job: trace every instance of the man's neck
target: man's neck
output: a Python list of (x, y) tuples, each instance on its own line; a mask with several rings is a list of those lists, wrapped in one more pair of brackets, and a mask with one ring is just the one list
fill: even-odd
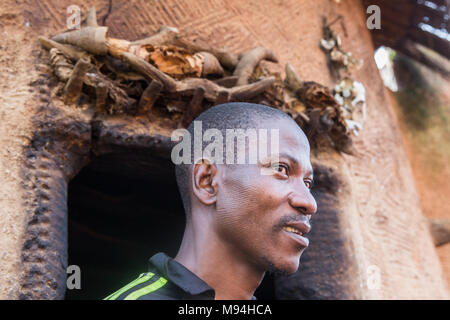
[(217, 238), (215, 234), (211, 232), (207, 233), (194, 233), (192, 229), (188, 227), (185, 232), (182, 244), (175, 260), (180, 263), (204, 281), (215, 290), (215, 299), (220, 300), (227, 299), (248, 300), (252, 299), (254, 292), (261, 282), (264, 275), (264, 270), (259, 270), (253, 265), (248, 260), (245, 256), (232, 249), (229, 244), (222, 240)]

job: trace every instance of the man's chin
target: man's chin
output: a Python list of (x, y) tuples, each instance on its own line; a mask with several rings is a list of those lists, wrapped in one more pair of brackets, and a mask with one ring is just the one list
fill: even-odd
[(266, 262), (266, 272), (270, 274), (277, 275), (283, 275), (285, 276), (293, 274), (298, 270), (299, 266), (299, 257), (294, 258), (286, 260), (277, 259), (276, 262), (271, 261), (271, 260), (266, 257), (263, 258)]

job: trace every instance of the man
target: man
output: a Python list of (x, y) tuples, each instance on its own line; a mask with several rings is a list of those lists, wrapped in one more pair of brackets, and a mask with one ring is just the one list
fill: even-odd
[[(289, 275), (297, 271), (301, 254), (308, 245), (308, 239), (303, 236), (310, 231), (310, 219), (318, 207), (310, 192), (313, 176), (310, 160), (310, 148), (307, 138), (292, 118), (279, 110), (262, 105), (246, 103), (228, 103), (208, 109), (186, 128), (190, 136), (196, 138), (195, 123), (201, 121), (203, 134), (212, 128), (226, 137), (228, 129), (266, 129), (271, 133), (270, 138), (258, 142), (259, 148), (265, 147), (264, 143), (274, 137), (278, 137), (278, 143), (275, 147), (271, 144), (267, 152), (254, 163), (247, 161), (241, 164), (237, 161), (239, 149), (234, 145), (230, 150), (223, 146), (223, 154), (234, 150), (234, 161), (212, 161), (211, 157), (205, 157), (206, 151), (198, 160), (191, 157), (192, 163), (176, 165), (177, 181), (186, 213), (186, 227), (179, 251), (174, 260), (161, 252), (150, 258), (150, 270), (128, 285), (105, 299), (254, 299), (253, 294), (263, 279), (265, 272), (280, 272)], [(203, 151), (208, 143), (202, 139)], [(250, 145), (246, 145), (245, 152), (250, 151)]]

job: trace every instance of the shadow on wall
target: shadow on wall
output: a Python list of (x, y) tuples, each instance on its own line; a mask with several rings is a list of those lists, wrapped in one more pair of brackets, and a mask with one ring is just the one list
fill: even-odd
[[(400, 86), (399, 91), (394, 94), (397, 103), (394, 105), (398, 115), (400, 125), (403, 133), (417, 188), (420, 197), (422, 210), (427, 218), (431, 219), (432, 231), (439, 229), (447, 224), (450, 220), (450, 172), (450, 81), (420, 64), (397, 53), (394, 63), (395, 75)], [(440, 240), (436, 238), (436, 234), (432, 232), (440, 259), (447, 279), (448, 286), (450, 286), (450, 243), (445, 244)], [(445, 62), (450, 66), (450, 62)]]
[(439, 107), (441, 103), (439, 96), (439, 92), (441, 89), (441, 78), (418, 63), (406, 57), (399, 53), (396, 53), (394, 63), (395, 76), (399, 84), (399, 91), (394, 94), (397, 99), (406, 123), (412, 130), (423, 130), (430, 126), (439, 111)]
[[(399, 117), (403, 125), (403, 130), (414, 154), (411, 154), (414, 170), (428, 171), (430, 183), (436, 183), (432, 180), (446, 175), (450, 177), (450, 90), (450, 82), (439, 75), (418, 63), (397, 53), (394, 63), (395, 74), (400, 87), (398, 92), (393, 94), (397, 101)], [(446, 178), (443, 186), (450, 187)]]

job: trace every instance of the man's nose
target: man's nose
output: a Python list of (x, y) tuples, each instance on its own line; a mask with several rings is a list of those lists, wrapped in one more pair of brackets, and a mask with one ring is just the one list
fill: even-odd
[(314, 198), (310, 192), (305, 187), (305, 190), (297, 191), (292, 192), (289, 197), (289, 201), (290, 205), (296, 209), (302, 214), (311, 216), (312, 215), (317, 212), (317, 204)]

